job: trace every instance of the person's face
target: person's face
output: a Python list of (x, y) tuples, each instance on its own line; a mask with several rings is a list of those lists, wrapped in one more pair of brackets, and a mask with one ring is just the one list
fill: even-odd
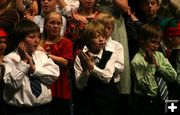
[(154, 38), (152, 39), (148, 39), (148, 40), (144, 42), (144, 48), (147, 49), (147, 47), (150, 51), (154, 52), (158, 50), (160, 45), (161, 39), (159, 38), (160, 39)]
[(176, 37), (169, 38), (169, 41), (172, 48), (175, 48), (180, 47), (180, 36), (174, 36)]
[(156, 0), (148, 0), (147, 2), (143, 3), (143, 4), (142, 8), (145, 13), (148, 17), (155, 17), (157, 13), (158, 9), (159, 11), (160, 6), (157, 2)]
[(79, 0), (83, 9), (92, 9), (94, 7), (96, 0)]
[(26, 51), (31, 54), (32, 53), (36, 50), (39, 44), (40, 38), (40, 33), (38, 32), (34, 32), (36, 33), (32, 33), (26, 36), (25, 40), (23, 41), (26, 47)]
[(104, 24), (104, 25), (106, 33), (105, 34), (106, 39), (108, 39), (112, 34), (114, 29), (113, 25), (109, 22), (110, 23)]
[(42, 6), (43, 13), (47, 14), (51, 12), (51, 11), (55, 11), (56, 6), (57, 2), (57, 0), (42, 0), (41, 4)]
[(3, 54), (5, 51), (7, 45), (7, 41), (6, 38), (2, 37), (0, 39), (0, 55), (4, 55)]
[(61, 15), (55, 14), (53, 16), (52, 14), (49, 18), (49, 19), (45, 25), (45, 26), (47, 33), (48, 36), (56, 38), (56, 37), (60, 35), (60, 32), (62, 24), (62, 20), (60, 16)]
[(91, 41), (89, 43), (89, 47), (88, 47), (92, 52), (93, 53), (97, 53), (102, 49), (104, 48), (106, 39), (105, 38), (105, 37), (97, 32), (95, 37), (91, 39)]

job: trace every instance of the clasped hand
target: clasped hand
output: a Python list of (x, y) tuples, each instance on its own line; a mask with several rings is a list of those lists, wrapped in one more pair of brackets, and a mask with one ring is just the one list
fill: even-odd
[(21, 60), (22, 60), (26, 63), (30, 65), (30, 66), (29, 70), (31, 74), (32, 73), (35, 71), (35, 65), (33, 61), (31, 54), (32, 55), (31, 53), (30, 55), (28, 51), (27, 53), (27, 48), (25, 44), (23, 43), (25, 42), (21, 42), (20, 44), (19, 42), (18, 48), (18, 52), (20, 56)]
[(93, 57), (89, 55), (89, 54), (84, 52), (80, 50), (78, 54), (82, 68), (83, 68), (83, 71), (90, 71), (94, 68), (94, 64), (93, 61), (94, 63)]

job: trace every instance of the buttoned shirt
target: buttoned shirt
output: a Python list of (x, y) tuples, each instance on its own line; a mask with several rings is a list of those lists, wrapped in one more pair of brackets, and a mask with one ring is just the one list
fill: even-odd
[(112, 52), (115, 54), (113, 55), (117, 55), (116, 56), (115, 71), (119, 74), (114, 74), (113, 78), (114, 76), (114, 82), (119, 82), (120, 80), (120, 74), (124, 69), (124, 50), (122, 45), (118, 42), (114, 40), (112, 40), (112, 37), (109, 37), (106, 41), (106, 49), (107, 49)]
[(160, 72), (163, 76), (165, 80), (173, 81), (176, 80), (177, 74), (176, 72), (170, 63), (167, 58), (165, 58), (163, 54), (160, 52), (156, 51), (154, 54), (154, 56), (158, 63), (160, 67), (159, 66), (158, 70), (154, 64), (150, 64), (146, 61), (145, 61), (144, 57), (145, 53), (143, 49), (140, 48), (139, 52), (137, 53), (136, 54), (132, 60), (131, 63), (133, 74), (134, 80), (135, 78), (134, 85), (135, 83), (134, 89), (135, 93), (139, 94), (143, 96), (157, 96), (158, 88), (157, 81), (156, 83), (155, 73), (156, 71)]
[[(110, 81), (113, 77), (113, 75), (116, 69), (115, 69), (116, 67), (119, 72), (122, 71), (124, 68), (124, 58), (123, 58), (120, 56), (119, 58), (117, 54), (124, 56), (123, 55), (122, 51), (123, 53), (122, 45), (119, 44), (115, 46), (116, 42), (111, 42), (110, 43), (111, 39), (105, 48), (105, 51), (109, 51), (113, 53), (112, 54), (106, 65), (104, 69), (101, 69), (94, 64), (94, 67), (92, 71), (90, 72), (88, 71), (84, 72), (81, 66), (79, 57), (77, 56), (74, 63), (75, 75), (77, 83), (78, 84), (76, 84), (79, 89), (84, 89), (82, 88), (86, 87), (90, 74), (92, 74), (105, 83), (109, 83)], [(102, 58), (103, 50), (103, 49), (97, 54), (92, 54), (86, 46), (83, 48), (83, 52), (87, 52), (93, 57), (98, 57), (100, 59)], [(117, 82), (119, 79), (120, 78), (117, 78)], [(114, 50), (119, 49), (116, 51)], [(119, 59), (121, 60), (116, 60)]]
[(42, 92), (38, 98), (37, 98), (32, 94), (30, 85), (30, 81), (28, 72), (30, 67), (30, 65), (21, 60), (21, 59), (17, 51), (14, 51), (4, 57), (5, 71), (4, 81), (5, 83), (4, 95), (4, 99), (6, 103), (11, 105), (20, 107), (23, 106), (36, 106), (43, 105), (50, 102), (52, 98), (51, 93), (50, 85), (58, 78), (60, 73), (59, 70), (59, 66), (55, 64), (51, 58), (47, 58), (49, 57), (44, 53), (40, 51), (36, 51), (32, 54), (32, 58), (35, 64), (35, 70), (33, 74), (32, 72), (32, 75), (37, 77), (40, 81), (41, 82)]

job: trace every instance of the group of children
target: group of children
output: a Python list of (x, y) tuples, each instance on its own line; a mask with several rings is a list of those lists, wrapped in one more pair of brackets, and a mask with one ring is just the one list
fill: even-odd
[[(1, 97), (4, 101), (1, 100), (1, 104), (7, 106), (7, 115), (15, 114), (16, 115), (41, 115), (58, 114), (70, 115), (70, 109), (69, 105), (71, 97), (75, 96), (74, 114), (81, 115), (119, 115), (124, 110), (121, 110), (121, 101), (118, 90), (117, 85), (121, 79), (121, 74), (126, 67), (124, 60), (124, 46), (120, 43), (112, 39), (112, 35), (115, 27), (115, 18), (108, 12), (92, 12), (91, 18), (82, 26), (80, 34), (82, 45), (76, 52), (73, 52), (73, 42), (62, 35), (61, 31), (63, 23), (63, 18), (61, 14), (53, 10), (43, 17), (43, 32), (41, 37), (40, 27), (32, 21), (26, 18), (22, 19), (14, 26), (12, 34), (14, 41), (14, 50), (8, 54), (4, 56), (4, 52), (6, 47), (8, 38), (5, 30), (0, 29), (0, 64), (0, 76), (0, 80), (3, 90)], [(143, 2), (146, 13), (147, 24), (143, 24), (132, 12), (129, 13), (137, 28), (136, 31), (138, 44), (134, 44), (134, 46), (139, 48), (138, 52), (132, 52), (136, 55), (132, 55), (131, 66), (132, 86), (131, 99), (132, 103), (131, 114), (140, 115), (164, 115), (164, 101), (157, 79), (162, 79), (165, 81), (169, 91), (169, 95), (165, 99), (180, 99), (180, 93), (174, 93), (180, 88), (179, 67), (179, 63), (180, 31), (180, 19), (176, 17), (158, 19), (156, 13), (159, 8), (159, 0), (148, 0)], [(69, 77), (74, 77), (77, 94), (72, 95), (69, 81)], [(85, 12), (83, 9), (79, 16), (76, 12), (73, 12), (74, 16), (81, 19)], [(36, 81), (36, 87), (39, 82), (40, 84), (39, 89), (33, 88), (32, 81)], [(40, 88), (40, 94), (36, 97), (32, 90), (35, 89), (37, 94)], [(166, 53), (167, 48), (171, 52)], [(74, 71), (74, 76), (69, 76), (73, 73)], [(68, 66), (74, 66), (71, 68)], [(73, 72), (70, 74), (67, 72)]]

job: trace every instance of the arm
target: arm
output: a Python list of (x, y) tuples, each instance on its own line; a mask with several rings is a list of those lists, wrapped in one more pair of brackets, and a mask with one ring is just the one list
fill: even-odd
[(159, 72), (162, 76), (163, 77), (166, 79), (164, 80), (173, 81), (177, 79), (177, 74), (175, 70), (170, 63), (168, 59), (164, 57), (164, 56), (160, 51), (158, 57), (157, 55), (158, 60), (162, 60), (161, 61), (157, 61), (158, 65), (159, 63), (159, 69), (158, 67), (157, 72)]
[[(49, 85), (56, 81), (60, 75), (60, 70), (59, 66), (55, 64), (51, 58), (48, 58), (46, 54), (42, 52), (40, 52), (38, 51), (39, 54), (37, 54), (37, 60), (35, 57), (34, 61), (36, 66), (36, 68), (32, 74), (32, 76), (35, 76), (40, 79), (42, 83)], [(40, 60), (42, 61), (39, 61)]]
[(74, 10), (78, 9), (79, 5), (79, 0), (71, 0), (67, 2), (66, 0), (58, 0), (58, 3), (63, 13), (67, 15), (70, 15), (71, 11)]
[(91, 60), (91, 62), (89, 61), (88, 67), (86, 64), (82, 59), (81, 57), (77, 57), (74, 64), (75, 73), (77, 86), (86, 86), (88, 80), (90, 75), (93, 74), (93, 76), (97, 77), (99, 79), (104, 83), (108, 84), (111, 79), (112, 79), (114, 71), (115, 71), (115, 59), (116, 59), (115, 55), (113, 56), (111, 56), (111, 57), (107, 63), (104, 69), (101, 69), (96, 66)]
[(131, 9), (129, 9), (128, 0), (114, 0), (115, 4), (121, 9), (125, 12), (127, 12)]
[(131, 63), (131, 66), (132, 74), (135, 78), (135, 80), (137, 83), (137, 84), (142, 91), (143, 91), (145, 95), (146, 94), (148, 93), (152, 95), (156, 95), (158, 88), (155, 78), (155, 76), (156, 68), (154, 64), (148, 64), (144, 59), (144, 55), (143, 57), (140, 53), (139, 55), (136, 54)]
[(5, 84), (14, 90), (16, 90), (20, 88), (24, 81), (28, 76), (27, 76), (29, 68), (30, 68), (30, 65), (27, 64), (23, 61), (22, 61), (18, 55), (19, 54), (15, 54), (15, 55), (6, 56), (4, 59), (5, 68), (5, 72), (4, 79)]

